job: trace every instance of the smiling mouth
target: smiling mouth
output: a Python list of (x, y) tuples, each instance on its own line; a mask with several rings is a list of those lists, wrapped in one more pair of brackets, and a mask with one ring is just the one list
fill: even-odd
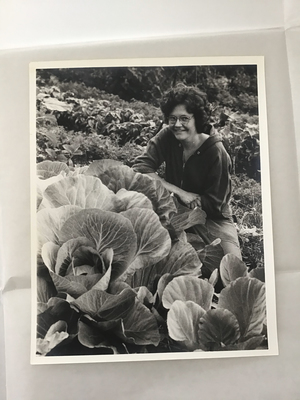
[(174, 129), (173, 127), (173, 132), (176, 133), (184, 132), (187, 130), (183, 128), (178, 128)]
[(176, 135), (177, 134), (185, 133), (187, 131), (183, 130), (175, 130), (172, 132)]

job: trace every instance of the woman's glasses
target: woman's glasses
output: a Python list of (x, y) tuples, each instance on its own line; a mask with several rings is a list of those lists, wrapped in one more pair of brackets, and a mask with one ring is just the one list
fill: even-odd
[(168, 117), (168, 123), (171, 125), (175, 125), (178, 119), (182, 125), (187, 125), (189, 122), (193, 117), (192, 115), (191, 117), (185, 116), (181, 116), (177, 117), (175, 116), (172, 116)]

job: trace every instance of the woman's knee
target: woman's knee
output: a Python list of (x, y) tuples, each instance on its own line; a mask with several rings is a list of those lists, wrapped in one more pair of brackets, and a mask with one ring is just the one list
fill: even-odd
[(224, 253), (224, 255), (229, 254), (233, 254), (237, 257), (242, 260), (242, 256), (240, 246), (236, 243), (235, 243), (221, 239), (221, 243), (220, 243), (223, 249)]
[(207, 220), (206, 224), (208, 231), (216, 237), (221, 238), (221, 245), (225, 254), (230, 253), (236, 255), (240, 259), (242, 259), (241, 251), (240, 247), (236, 228), (232, 221), (224, 220), (217, 221), (211, 220)]

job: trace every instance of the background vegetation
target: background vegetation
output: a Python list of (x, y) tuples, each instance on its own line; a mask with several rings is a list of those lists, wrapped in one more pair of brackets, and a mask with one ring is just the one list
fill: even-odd
[(211, 122), (223, 136), (224, 143), (233, 161), (233, 189), (232, 206), (245, 262), (250, 269), (263, 265), (263, 248), (259, 150), (259, 135), (256, 66), (204, 66), (182, 67), (132, 67), (57, 69), (46, 69), (37, 71), (37, 162), (45, 160), (56, 160), (66, 162), (70, 165), (87, 165), (93, 160), (109, 158), (121, 161), (125, 164), (131, 166), (136, 156), (140, 154), (150, 138), (162, 127), (163, 117), (159, 108), (160, 99), (164, 91), (178, 82), (197, 85), (207, 96), (210, 106)]

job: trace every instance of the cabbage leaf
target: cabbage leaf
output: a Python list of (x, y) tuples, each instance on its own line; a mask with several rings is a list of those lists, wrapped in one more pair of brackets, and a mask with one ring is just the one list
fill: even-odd
[(162, 297), (162, 301), (163, 305), (166, 309), (170, 309), (172, 305), (176, 300), (187, 301), (192, 301), (201, 306), (204, 310), (208, 310), (211, 308), (214, 289), (212, 285), (206, 281), (202, 279), (192, 276), (181, 276), (173, 279), (166, 287), (163, 293)]
[(200, 224), (205, 224), (206, 218), (206, 214), (201, 208), (197, 207), (193, 209), (190, 209), (186, 207), (181, 207), (179, 212), (171, 216), (170, 223), (175, 231), (178, 232), (185, 230), (195, 225)]
[(37, 225), (38, 247), (38, 254), (39, 254), (43, 245), (48, 242), (52, 242), (58, 245), (59, 241), (58, 237), (61, 229), (65, 222), (72, 216), (78, 213), (81, 209), (80, 207), (71, 205), (54, 208), (47, 208), (38, 211), (37, 216)]
[(77, 176), (68, 176), (48, 186), (43, 194), (43, 199), (40, 205), (40, 209), (45, 208), (54, 208), (66, 205), (75, 205), (85, 209), (92, 208), (98, 208), (104, 210), (114, 210), (118, 208), (118, 200), (114, 193), (110, 190), (98, 179), (92, 176), (87, 176), (80, 174)]
[(197, 252), (199, 258), (203, 264), (203, 271), (207, 271), (207, 275), (211, 276), (210, 275), (214, 270), (219, 268), (220, 264), (221, 261), (224, 255), (224, 253), (223, 249), (221, 245), (221, 240), (218, 238), (208, 245), (207, 244), (204, 248)]
[(152, 266), (147, 268), (144, 268), (135, 272), (130, 279), (130, 285), (133, 287), (145, 286), (152, 290), (154, 282), (156, 279), (167, 273), (175, 276), (186, 275), (201, 276), (201, 263), (194, 248), (190, 244), (178, 241), (172, 244), (169, 254), (160, 261)]
[(233, 254), (226, 254), (222, 259), (220, 265), (220, 275), (224, 286), (226, 286), (236, 279), (240, 277), (244, 277), (247, 276), (247, 268), (243, 261), (241, 260)]
[(137, 237), (137, 250), (133, 260), (126, 272), (128, 275), (138, 269), (147, 267), (159, 262), (162, 259), (168, 255), (171, 247), (171, 240), (168, 232), (161, 224), (157, 215), (154, 211), (146, 209), (133, 208), (121, 213), (124, 217), (128, 218), (132, 225)]
[(200, 319), (205, 314), (205, 310), (199, 305), (192, 301), (186, 301), (176, 300), (172, 305), (168, 313), (167, 318), (167, 323), (169, 335), (173, 340), (181, 342), (185, 346), (187, 350), (192, 351), (199, 348), (198, 337), (198, 328)]
[(265, 296), (265, 284), (256, 278), (242, 277), (232, 282), (222, 290), (219, 297), (218, 308), (224, 308), (232, 312), (238, 320), (242, 338), (246, 338), (260, 335), (263, 329), (263, 325), (265, 318), (266, 311)]
[(135, 303), (136, 293), (131, 289), (125, 289), (120, 293), (116, 295), (110, 294), (105, 291), (93, 289), (79, 297), (77, 300), (72, 303), (84, 313), (88, 314), (97, 321), (106, 320), (111, 321), (120, 319), (125, 317), (132, 309)]
[(148, 209), (153, 210), (152, 204), (150, 200), (144, 195), (135, 191), (130, 191), (123, 188), (116, 193), (116, 197), (120, 200), (120, 206), (119, 204), (118, 212), (125, 211), (129, 209), (137, 207), (140, 208), (144, 208)]
[(137, 237), (129, 220), (123, 216), (109, 211), (104, 211), (97, 209), (87, 209), (81, 211), (77, 214), (66, 221), (59, 233), (59, 241), (62, 244), (73, 238), (85, 237), (93, 243), (93, 246), (99, 254), (109, 248), (113, 249), (114, 256), (113, 259), (113, 277), (115, 278), (123, 273), (134, 258), (137, 248)]
[(205, 351), (208, 351), (214, 349), (214, 347), (221, 347), (227, 345), (233, 344), (240, 338), (239, 324), (236, 318), (229, 310), (219, 308), (217, 309), (208, 310), (204, 316), (200, 320), (199, 329), (198, 331), (200, 348)]
[(109, 189), (116, 193), (123, 188), (130, 191), (134, 191), (145, 194), (152, 203), (154, 210), (162, 220), (169, 220), (171, 216), (177, 212), (177, 209), (172, 197), (169, 193), (158, 180), (151, 179), (149, 176), (138, 173), (126, 166), (112, 160), (98, 160), (100, 161), (95, 161), (91, 164), (86, 172), (86, 175), (90, 175), (98, 177)]
[(46, 179), (62, 174), (68, 175), (70, 171), (69, 167), (64, 163), (63, 162), (46, 160), (41, 162), (37, 164), (37, 174), (40, 179)]

